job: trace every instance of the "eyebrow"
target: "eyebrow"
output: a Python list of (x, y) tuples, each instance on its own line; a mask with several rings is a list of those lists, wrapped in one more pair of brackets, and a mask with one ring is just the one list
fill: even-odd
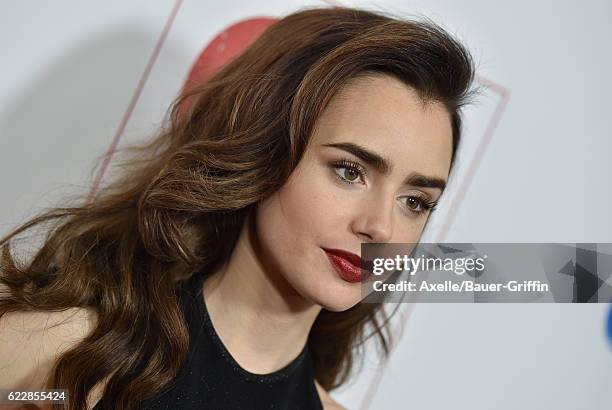
[[(388, 174), (391, 167), (389, 161), (384, 158), (380, 155), (357, 144), (353, 143), (327, 143), (329, 144), (321, 144), (326, 147), (331, 147), (340, 149), (350, 153), (359, 158), (374, 168), (380, 173), (384, 175)], [(436, 188), (444, 191), (447, 182), (442, 178), (426, 176), (419, 173), (411, 173), (405, 180), (403, 184), (419, 187), (428, 188)]]

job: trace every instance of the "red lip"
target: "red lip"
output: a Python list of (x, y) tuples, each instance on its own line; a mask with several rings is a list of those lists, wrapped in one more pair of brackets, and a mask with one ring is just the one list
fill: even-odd
[(367, 272), (362, 272), (361, 267), (361, 257), (350, 252), (338, 249), (329, 249), (323, 248), (327, 255), (332, 265), (343, 280), (354, 283), (362, 281), (367, 276)]

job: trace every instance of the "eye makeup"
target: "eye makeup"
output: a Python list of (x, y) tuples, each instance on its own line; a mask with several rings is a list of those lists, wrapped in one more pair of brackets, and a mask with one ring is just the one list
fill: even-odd
[[(358, 162), (348, 158), (344, 158), (334, 161), (330, 164), (333, 170), (335, 177), (342, 182), (349, 185), (357, 184), (359, 183), (364, 184), (367, 173), (367, 169)], [(403, 203), (407, 211), (413, 214), (419, 215), (423, 215), (434, 210), (438, 204), (437, 200), (429, 200), (429, 196), (425, 194), (420, 193), (415, 195), (402, 196), (408, 200)], [(352, 179), (350, 175), (356, 176), (361, 182), (357, 182), (357, 180)], [(416, 208), (408, 204), (409, 201), (417, 206)]]

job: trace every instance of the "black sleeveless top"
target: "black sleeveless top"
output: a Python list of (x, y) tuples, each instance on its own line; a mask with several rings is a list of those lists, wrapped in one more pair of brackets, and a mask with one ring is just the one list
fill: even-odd
[[(264, 374), (254, 374), (242, 368), (233, 358), (223, 344), (216, 332), (207, 311), (202, 290), (204, 275), (195, 275), (180, 285), (178, 296), (180, 305), (184, 312), (190, 335), (189, 353), (178, 376), (165, 390), (139, 404), (139, 410), (187, 410), (196, 409), (233, 410), (266, 410), (270, 409), (281, 410), (285, 409), (298, 410), (322, 410), (323, 407), (314, 383), (314, 370), (308, 342), (299, 355), (283, 368), (272, 373)], [(93, 410), (102, 409), (97, 404)]]

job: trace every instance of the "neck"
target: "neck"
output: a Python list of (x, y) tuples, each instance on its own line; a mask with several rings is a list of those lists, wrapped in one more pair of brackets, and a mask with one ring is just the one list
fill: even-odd
[(247, 371), (258, 374), (270, 373), (280, 369), (296, 358), (305, 346), (311, 328), (322, 307), (307, 300), (295, 291), (279, 270), (270, 265), (259, 247), (252, 223), (246, 222), (229, 261), (221, 268), (206, 278), (203, 287), (204, 296), (209, 315), (216, 331), (225, 346), (235, 360)]

